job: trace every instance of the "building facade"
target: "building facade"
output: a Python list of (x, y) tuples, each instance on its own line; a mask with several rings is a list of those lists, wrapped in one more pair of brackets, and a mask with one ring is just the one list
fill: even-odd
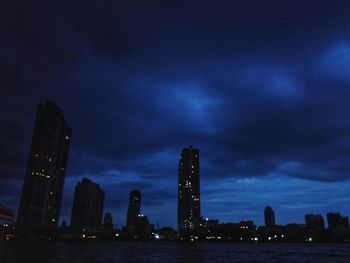
[(264, 209), (264, 213), (265, 225), (267, 227), (272, 227), (276, 226), (275, 216), (274, 209), (273, 211), (272, 207), (268, 206)]
[(136, 223), (137, 218), (140, 213), (141, 203), (141, 192), (138, 190), (133, 190), (130, 192), (130, 196), (129, 203), (127, 213), (127, 226), (128, 228), (132, 228)]
[(322, 216), (323, 215), (307, 214), (305, 216), (305, 223), (307, 227), (316, 229), (323, 230), (325, 229), (324, 220)]
[(44, 105), (40, 104), (37, 111), (37, 115), (26, 171), (17, 219), (17, 223), (30, 228), (47, 227), (57, 227), (60, 210), (63, 189), (72, 131), (68, 126), (62, 113), (58, 106), (48, 100)]
[(333, 231), (340, 231), (349, 230), (349, 221), (348, 217), (343, 216), (338, 212), (336, 213), (329, 213), (327, 214), (328, 228)]
[(181, 154), (178, 167), (178, 228), (180, 239), (191, 239), (197, 235), (198, 229), (201, 221), (200, 206), (200, 171), (199, 150), (191, 147), (187, 148), (184, 148)]
[(107, 231), (111, 231), (113, 228), (113, 219), (111, 213), (105, 213), (104, 217), (103, 230)]
[(135, 223), (133, 226), (132, 235), (133, 233), (133, 239), (144, 239), (142, 240), (150, 239), (152, 231), (154, 231), (154, 226), (149, 223), (148, 217), (142, 214), (139, 214), (136, 218)]
[(84, 179), (76, 185), (75, 189), (73, 205), (71, 217), (71, 225), (73, 229), (79, 230), (84, 229), (87, 231), (97, 231), (101, 229), (102, 218), (103, 214), (104, 196), (104, 191), (102, 191), (98, 184), (93, 183), (92, 181), (86, 178), (82, 178)]

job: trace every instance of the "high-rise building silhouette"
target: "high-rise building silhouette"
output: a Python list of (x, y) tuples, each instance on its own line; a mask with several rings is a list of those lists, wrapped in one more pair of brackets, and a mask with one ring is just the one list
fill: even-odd
[(191, 147), (187, 148), (184, 148), (181, 154), (181, 157), (179, 161), (178, 168), (179, 173), (178, 176), (178, 230), (181, 238), (183, 239), (194, 238), (191, 236), (195, 235), (198, 228), (201, 220), (200, 211), (200, 171), (199, 150)]
[(90, 180), (86, 178), (83, 178), (82, 182), (78, 182), (75, 188), (74, 199), (71, 218), (71, 224), (72, 228), (77, 229), (85, 229), (88, 231), (93, 231), (100, 230), (101, 228), (104, 200), (104, 193), (99, 186), (99, 185), (94, 183)]
[(273, 209), (269, 206), (268, 206), (264, 209), (264, 213), (265, 225), (267, 227), (272, 227), (276, 226), (275, 217), (275, 215)]
[(136, 217), (135, 221), (135, 225), (134, 223), (132, 231), (133, 238), (138, 239), (149, 239), (152, 232), (153, 230), (154, 232), (154, 225), (151, 225), (149, 222), (148, 217), (142, 214), (140, 214)]
[(72, 131), (67, 124), (61, 111), (54, 103), (47, 101), (45, 105), (39, 104), (37, 115), (26, 171), (17, 219), (17, 224), (32, 228), (43, 227), (57, 227), (60, 210), (63, 189)]
[(305, 222), (306, 226), (312, 228), (322, 230), (324, 230), (325, 226), (324, 224), (324, 220), (322, 216), (323, 215), (307, 214), (305, 216)]
[(141, 201), (141, 194), (139, 190), (133, 190), (130, 192), (130, 196), (129, 203), (127, 213), (127, 227), (131, 228), (135, 225), (136, 221), (137, 218), (140, 213)]
[(348, 230), (349, 228), (349, 221), (348, 217), (342, 216), (341, 215), (338, 211), (337, 213), (329, 213), (327, 214), (328, 226), (330, 230), (338, 231), (343, 230)]
[(103, 230), (105, 230), (109, 231), (113, 229), (113, 219), (111, 213), (105, 213), (104, 217)]

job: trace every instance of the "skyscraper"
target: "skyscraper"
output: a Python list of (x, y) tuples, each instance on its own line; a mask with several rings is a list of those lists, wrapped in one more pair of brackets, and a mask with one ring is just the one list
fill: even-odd
[(39, 104), (36, 121), (27, 166), (19, 208), (17, 222), (20, 225), (24, 225), (31, 228), (44, 227), (57, 227), (61, 203), (62, 194), (71, 138), (72, 130), (67, 124), (61, 111), (53, 102), (46, 101), (45, 105)]
[(133, 190), (130, 192), (129, 207), (128, 205), (127, 218), (127, 227), (131, 228), (135, 225), (136, 221), (137, 218), (140, 213), (141, 199), (141, 194), (139, 190)]
[(135, 221), (135, 225), (133, 226), (132, 233), (134, 239), (149, 239), (151, 234), (154, 230), (154, 225), (151, 225), (149, 222), (148, 217), (142, 214), (141, 214), (137, 216)]
[(336, 213), (329, 213), (327, 214), (328, 226), (330, 230), (335, 231), (347, 230), (350, 228), (349, 224), (349, 220), (348, 217), (343, 216), (338, 212)]
[(276, 224), (275, 219), (275, 215), (273, 209), (269, 206), (267, 206), (264, 211), (265, 226), (268, 227), (274, 227)]
[(324, 220), (322, 216), (323, 215), (307, 214), (305, 216), (305, 223), (307, 227), (318, 229), (320, 230), (324, 230), (325, 226), (324, 224)]
[(191, 147), (187, 148), (184, 148), (182, 152), (178, 167), (179, 174), (178, 175), (178, 230), (181, 238), (186, 239), (193, 238), (190, 236), (196, 235), (196, 231), (199, 226), (200, 222), (200, 183), (199, 150)]
[(105, 213), (104, 217), (103, 230), (105, 230), (109, 231), (113, 229), (113, 219), (111, 213)]
[(104, 200), (104, 193), (99, 186), (99, 185), (94, 183), (90, 180), (86, 178), (83, 178), (82, 182), (78, 182), (75, 188), (74, 199), (71, 218), (71, 226), (75, 229), (85, 229), (88, 231), (93, 231), (100, 230), (101, 228)]

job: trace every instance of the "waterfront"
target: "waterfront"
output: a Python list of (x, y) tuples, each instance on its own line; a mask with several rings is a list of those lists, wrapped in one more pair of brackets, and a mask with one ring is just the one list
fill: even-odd
[(121, 263), (143, 263), (150, 262), (183, 263), (187, 262), (196, 263), (233, 262), (330, 262), (349, 262), (350, 254), (350, 244), (250, 244), (228, 243), (197, 243), (193, 244), (174, 242), (43, 242), (38, 241), (32, 242), (0, 242), (0, 263), (19, 263), (23, 262), (44, 263), (53, 263), (68, 262), (77, 263), (81, 262), (88, 263), (98, 262)]

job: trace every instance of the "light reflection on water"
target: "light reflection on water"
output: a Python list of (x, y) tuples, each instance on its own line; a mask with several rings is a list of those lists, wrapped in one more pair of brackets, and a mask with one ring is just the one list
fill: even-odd
[(0, 263), (44, 262), (49, 263), (69, 262), (76, 263), (104, 262), (111, 263), (117, 262), (124, 263), (146, 263), (150, 262), (169, 263), (185, 263), (189, 262), (193, 263), (236, 262), (330, 262), (350, 262), (350, 244), (249, 244), (225, 243), (208, 243), (186, 244), (174, 242), (0, 242)]

